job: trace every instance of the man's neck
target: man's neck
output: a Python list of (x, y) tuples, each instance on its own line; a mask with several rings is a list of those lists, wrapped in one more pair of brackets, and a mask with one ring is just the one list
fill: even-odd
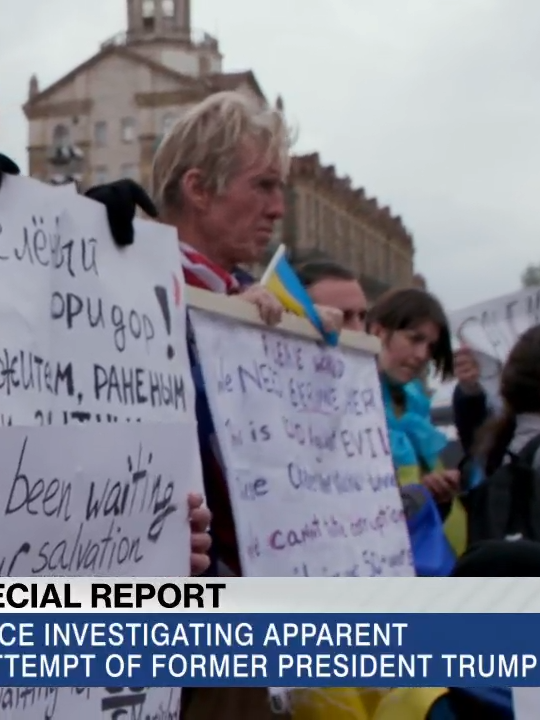
[(190, 223), (181, 223), (177, 221), (174, 224), (177, 230), (179, 240), (192, 248), (223, 270), (230, 273), (234, 270), (234, 265), (232, 264), (217, 251), (216, 242), (206, 237), (195, 229)]

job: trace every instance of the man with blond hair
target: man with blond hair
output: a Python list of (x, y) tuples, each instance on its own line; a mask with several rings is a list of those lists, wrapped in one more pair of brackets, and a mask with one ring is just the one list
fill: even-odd
[[(289, 168), (290, 135), (282, 116), (277, 110), (259, 104), (236, 92), (224, 92), (211, 96), (185, 113), (162, 141), (153, 163), (152, 194), (161, 220), (177, 228), (185, 263), (187, 283), (221, 292), (240, 291), (245, 283), (252, 285), (253, 280), (237, 270), (239, 265), (255, 263), (262, 259), (271, 238), (275, 224), (284, 214), (283, 188)], [(246, 293), (245, 299), (251, 299), (267, 311), (279, 313), (280, 309), (270, 294), (256, 286)], [(196, 267), (200, 262), (217, 272), (218, 279)]]
[[(289, 165), (290, 136), (283, 118), (278, 111), (250, 100), (239, 93), (227, 92), (213, 95), (184, 113), (159, 145), (154, 159), (152, 177), (152, 195), (160, 220), (177, 228), (187, 284), (220, 293), (241, 293), (243, 298), (257, 305), (262, 318), (271, 325), (280, 321), (283, 309), (279, 302), (238, 266), (261, 261), (270, 241), (275, 224), (284, 214), (283, 188)], [(212, 514), (213, 556), (233, 574), (241, 574), (231, 508), (223, 471), (214, 450), (216, 446), (213, 428), (200, 372), (192, 352), (193, 368), (197, 394), (197, 409), (200, 432), (201, 454), (208, 503)]]
[[(238, 93), (221, 93), (213, 95), (184, 114), (162, 141), (153, 163), (152, 192), (160, 220), (177, 228), (186, 282), (190, 285), (221, 293), (241, 293), (245, 299), (256, 304), (263, 319), (271, 325), (280, 321), (283, 310), (278, 301), (238, 266), (261, 262), (271, 239), (275, 223), (284, 216), (283, 188), (289, 168), (290, 136), (283, 118), (278, 111), (249, 100)], [(200, 371), (192, 347), (193, 374), (197, 392), (197, 412), (202, 465), (208, 504), (213, 515), (212, 528), (213, 574), (241, 574), (232, 510), (224, 474), (217, 454), (213, 426)], [(207, 688), (184, 691), (183, 719), (204, 720), (216, 717), (261, 720), (271, 714), (267, 692), (259, 688), (233, 689)]]

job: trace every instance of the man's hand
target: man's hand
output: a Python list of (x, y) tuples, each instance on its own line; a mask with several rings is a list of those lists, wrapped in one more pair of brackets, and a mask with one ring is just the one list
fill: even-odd
[(339, 309), (325, 306), (315, 305), (320, 317), (323, 328), (326, 333), (331, 333), (335, 332), (339, 334), (343, 328), (344, 318), (343, 312)]
[(468, 346), (463, 346), (454, 353), (454, 374), (458, 382), (461, 389), (468, 394), (475, 394), (482, 391), (480, 380), (480, 369), (479, 364), (472, 350)]
[(460, 486), (460, 473), (456, 470), (440, 470), (442, 471), (433, 472), (427, 475), (423, 476), (421, 482), (431, 493), (437, 503), (444, 503), (452, 501), (454, 497), (458, 494)]
[(112, 183), (91, 188), (85, 193), (86, 196), (104, 205), (106, 209), (111, 234), (116, 244), (121, 247), (133, 244), (134, 238), (133, 223), (138, 206), (147, 216), (157, 219), (158, 213), (156, 207), (143, 188), (131, 179), (124, 179)]
[(0, 189), (5, 175), (13, 175), (15, 176), (20, 174), (20, 169), (16, 163), (4, 154), (0, 153)]
[(191, 531), (191, 574), (195, 576), (201, 574), (207, 570), (210, 564), (210, 558), (208, 554), (211, 544), (211, 537), (208, 531), (211, 520), (211, 513), (203, 504), (204, 500), (202, 496), (197, 494), (189, 494), (188, 499), (189, 516)]
[(261, 318), (267, 325), (274, 326), (281, 322), (284, 312), (284, 308), (277, 298), (268, 290), (260, 285), (256, 284), (243, 291), (239, 297), (257, 306)]

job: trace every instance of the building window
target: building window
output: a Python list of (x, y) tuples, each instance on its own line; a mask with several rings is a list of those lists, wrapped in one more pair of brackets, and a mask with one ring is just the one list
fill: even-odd
[(199, 58), (199, 74), (201, 75), (205, 75), (209, 74), (211, 69), (210, 66), (210, 61), (208, 57), (202, 54)]
[(59, 124), (55, 126), (53, 133), (53, 144), (55, 148), (63, 147), (69, 144), (70, 136), (69, 128), (65, 125)]
[(167, 113), (164, 117), (162, 121), (162, 134), (165, 135), (169, 133), (176, 121), (176, 116), (172, 113)]
[(156, 13), (155, 0), (143, 0), (142, 8), (143, 24), (144, 28), (149, 30), (153, 30), (155, 26), (155, 17)]
[(95, 123), (94, 128), (94, 142), (98, 147), (102, 147), (106, 146), (107, 142), (107, 123), (104, 121), (100, 121)]
[(155, 17), (155, 0), (143, 0), (142, 9), (142, 13), (144, 18), (151, 17)]
[(127, 143), (132, 143), (135, 139), (135, 118), (123, 118), (121, 122), (121, 136), (122, 142)]
[(94, 169), (94, 184), (99, 185), (104, 184), (108, 182), (108, 170), (106, 166), (99, 166)]
[(138, 180), (138, 168), (136, 164), (131, 163), (129, 164), (125, 164), (121, 166), (121, 179), (127, 179)]
[(175, 13), (174, 0), (162, 0), (162, 13), (163, 17), (172, 18), (174, 17)]

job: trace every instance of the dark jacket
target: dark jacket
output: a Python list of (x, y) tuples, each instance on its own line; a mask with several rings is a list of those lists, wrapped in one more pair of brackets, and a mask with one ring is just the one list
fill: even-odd
[[(227, 575), (240, 575), (241, 571), (234, 520), (225, 474), (217, 448), (217, 439), (205, 389), (201, 367), (198, 361), (195, 340), (191, 324), (188, 320), (188, 345), (190, 361), (196, 396), (196, 412), (203, 478), (207, 503), (212, 515), (211, 529), (212, 543), (210, 551), (211, 565), (204, 575), (212, 577)], [(235, 269), (233, 275), (238, 282), (241, 290), (245, 289), (254, 283), (252, 276), (242, 269)]]
[(478, 429), (483, 425), (490, 415), (490, 411), (488, 403), (487, 394), (482, 390), (474, 394), (470, 394), (463, 391), (457, 384), (453, 394), (452, 403), (454, 423), (465, 455), (470, 455)]

